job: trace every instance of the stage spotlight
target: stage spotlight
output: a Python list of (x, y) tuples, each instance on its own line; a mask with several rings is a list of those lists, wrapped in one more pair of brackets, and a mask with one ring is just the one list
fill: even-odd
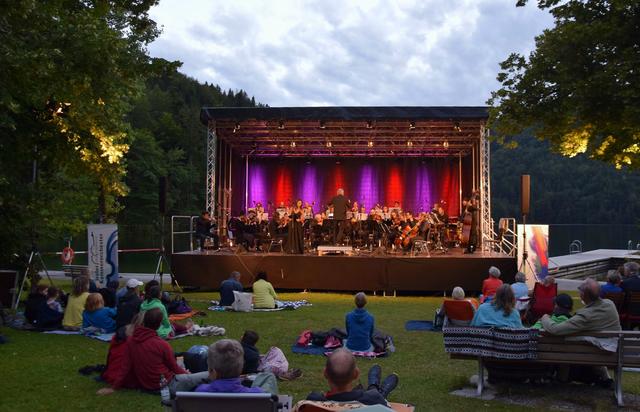
[(324, 120), (320, 120), (319, 123), (319, 128), (321, 129), (325, 129), (326, 127), (325, 121)]
[(368, 147), (372, 147), (374, 146), (374, 142), (370, 140), (369, 142), (368, 140)]
[(292, 141), (290, 145), (291, 145), (292, 148), (295, 148), (296, 146), (296, 142), (294, 141)]
[(281, 130), (285, 129), (284, 121), (282, 120), (280, 120), (278, 125), (278, 129)]
[(308, 166), (309, 165), (312, 163), (312, 160), (311, 156), (307, 156), (305, 162)]
[(413, 121), (409, 123), (409, 130), (415, 130), (416, 128), (416, 123), (417, 122)]
[(408, 147), (412, 147), (413, 146), (413, 142), (409, 140), (408, 142), (407, 140), (407, 145)]
[(326, 143), (326, 147), (329, 148), (333, 147), (332, 146), (332, 142), (328, 141)]
[(366, 128), (368, 129), (372, 129), (374, 126), (374, 122), (372, 121), (367, 121), (366, 124)]
[(240, 123), (238, 122), (236, 122), (234, 127), (233, 129), (233, 133), (236, 133), (239, 129), (240, 131)]
[(460, 123), (461, 122), (455, 122), (453, 127), (455, 131), (459, 132), (463, 131), (462, 130)]
[(336, 159), (335, 163), (336, 165), (340, 165), (341, 163), (340, 159)]
[(446, 150), (449, 146), (449, 144), (448, 140), (446, 140), (443, 142), (443, 146)]

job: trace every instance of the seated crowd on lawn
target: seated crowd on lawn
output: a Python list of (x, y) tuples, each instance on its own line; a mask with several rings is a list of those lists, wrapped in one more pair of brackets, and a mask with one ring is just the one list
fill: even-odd
[[(102, 377), (110, 386), (99, 391), (103, 395), (122, 388), (134, 388), (157, 392), (165, 381), (172, 393), (179, 391), (218, 392), (277, 392), (276, 377), (270, 367), (263, 365), (263, 360), (256, 346), (259, 336), (255, 331), (246, 330), (240, 341), (225, 338), (210, 345), (207, 354), (208, 371), (192, 373), (179, 366), (172, 348), (166, 340), (188, 330), (192, 323), (185, 325), (170, 322), (159, 284), (155, 281), (148, 282), (142, 298), (139, 289), (143, 282), (131, 278), (120, 291), (115, 284), (99, 291), (85, 276), (73, 280), (72, 292), (67, 298), (55, 287), (37, 286), (27, 299), (24, 317), (37, 327), (61, 327), (72, 330), (92, 328), (115, 333), (110, 345), (107, 366)], [(328, 356), (324, 370), (329, 391), (309, 393), (307, 401), (357, 401), (366, 405), (386, 405), (388, 394), (398, 385), (398, 375), (391, 374), (381, 382), (381, 368), (376, 365), (368, 372), (368, 387), (354, 386), (360, 375), (353, 353), (373, 351), (372, 339), (376, 319), (365, 309), (367, 297), (362, 291), (354, 296), (355, 308), (345, 315), (346, 338), (342, 347)], [(573, 299), (568, 294), (558, 294), (553, 301), (553, 310), (535, 320), (531, 326), (553, 336), (621, 329), (617, 308), (610, 300), (602, 298), (608, 293), (626, 293), (640, 291), (639, 265), (632, 262), (624, 265), (622, 270), (608, 273), (606, 285), (602, 286), (590, 277), (579, 286), (580, 298), (585, 305), (572, 315)], [(529, 324), (526, 309), (520, 310), (515, 302), (535, 299), (527, 287), (525, 275), (518, 272), (512, 285), (501, 282), (499, 268), (491, 267), (481, 286), (480, 306), (474, 298), (467, 298), (462, 287), (454, 287), (451, 299), (445, 300), (438, 314), (446, 318), (445, 326), (462, 326), (524, 328)], [(605, 367), (580, 368), (576, 371), (571, 368), (557, 369), (556, 377), (561, 380), (580, 379), (607, 386), (612, 382)], [(262, 271), (254, 284), (255, 301), (262, 307), (274, 309), (276, 294)], [(221, 286), (221, 303), (228, 303), (236, 290), (241, 291), (240, 274), (235, 271)], [(456, 302), (468, 310), (468, 319), (448, 319), (452, 314), (447, 312), (447, 302)], [(554, 284), (553, 276), (548, 276), (542, 283), (548, 287)], [(257, 374), (252, 382), (243, 380), (244, 374)], [(106, 305), (107, 299), (113, 307)], [(294, 377), (300, 376), (299, 369)]]

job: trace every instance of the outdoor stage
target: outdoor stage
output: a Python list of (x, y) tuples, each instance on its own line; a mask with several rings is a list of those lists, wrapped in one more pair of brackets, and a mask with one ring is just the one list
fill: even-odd
[[(190, 227), (175, 231), (172, 217), (172, 270), (181, 285), (215, 288), (235, 270), (241, 271), (244, 285), (250, 285), (257, 271), (266, 271), (274, 287), (281, 289), (355, 291), (450, 291), (456, 285), (468, 291), (478, 291), (491, 264), (501, 269), (504, 281), (511, 282), (516, 272), (515, 238), (508, 235), (514, 231), (502, 230), (497, 236), (491, 215), (489, 133), (486, 127), (488, 112), (486, 107), (282, 107), (234, 108), (204, 107), (199, 118), (207, 128), (206, 209), (217, 222), (216, 231), (223, 246), (230, 244), (229, 238), (238, 236), (229, 225), (230, 219), (239, 217), (261, 205), (269, 218), (277, 222), (283, 218), (279, 213), (298, 199), (310, 205), (314, 212), (330, 216), (329, 201), (341, 187), (347, 198), (363, 207), (371, 221), (375, 209), (393, 205), (416, 216), (422, 212), (430, 212), (435, 203), (441, 205), (447, 215), (456, 218), (464, 214), (463, 199), (473, 196), (477, 203), (474, 220), (477, 236), (476, 254), (464, 255), (461, 248), (450, 248), (447, 254), (438, 254), (433, 246), (431, 256), (423, 255), (415, 257), (396, 254), (357, 253), (353, 256), (316, 256), (307, 251), (305, 255), (248, 253), (235, 254), (227, 247), (218, 252), (193, 252), (194, 216), (176, 216), (190, 222)], [(371, 245), (371, 233), (352, 235), (351, 244)], [(177, 250), (173, 247), (176, 236), (190, 236), (189, 246)], [(276, 237), (272, 229), (260, 230), (267, 243)], [(462, 230), (454, 244), (466, 244)], [(386, 238), (379, 241), (390, 251), (391, 247)], [(440, 230), (437, 222), (431, 224), (434, 232)]]
[(491, 265), (501, 269), (503, 282), (512, 283), (516, 272), (516, 258), (496, 253), (485, 253), (463, 254), (460, 249), (450, 250), (447, 255), (434, 254), (430, 257), (424, 256), (380, 255), (364, 254), (356, 256), (344, 256), (290, 255), (278, 253), (234, 253), (229, 249), (215, 251), (174, 253), (171, 260), (173, 272), (181, 286), (195, 286), (208, 289), (217, 289), (222, 281), (226, 279), (232, 271), (237, 270), (242, 274), (241, 281), (244, 286), (250, 286), (256, 273), (260, 271), (266, 271), (275, 289), (349, 291), (422, 292), (433, 291), (450, 293), (453, 286), (461, 286), (466, 292), (479, 291)]

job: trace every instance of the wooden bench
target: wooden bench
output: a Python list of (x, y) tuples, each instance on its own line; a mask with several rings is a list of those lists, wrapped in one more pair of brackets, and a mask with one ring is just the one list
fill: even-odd
[[(450, 353), (450, 359), (478, 360), (478, 374), (477, 395), (481, 396), (484, 385), (484, 366), (485, 361), (523, 366), (536, 364), (541, 365), (575, 365), (611, 367), (615, 369), (615, 395), (619, 406), (623, 406), (622, 383), (622, 375), (623, 367), (640, 367), (640, 332), (632, 331), (605, 331), (594, 333), (562, 337), (547, 335), (542, 335), (538, 338), (536, 359), (520, 360), (497, 359)], [(571, 338), (579, 337), (610, 338), (618, 339), (617, 352), (612, 352), (603, 350), (586, 341), (576, 341)]]
[(62, 265), (63, 271), (66, 277), (71, 277), (73, 280), (77, 277), (90, 277), (90, 271), (88, 266), (84, 265)]

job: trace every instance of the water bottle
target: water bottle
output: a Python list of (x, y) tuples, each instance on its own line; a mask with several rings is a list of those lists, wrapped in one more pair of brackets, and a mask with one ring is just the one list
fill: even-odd
[(160, 385), (161, 403), (167, 405), (170, 401), (170, 392), (169, 388), (168, 383), (164, 375), (162, 374), (160, 378)]

